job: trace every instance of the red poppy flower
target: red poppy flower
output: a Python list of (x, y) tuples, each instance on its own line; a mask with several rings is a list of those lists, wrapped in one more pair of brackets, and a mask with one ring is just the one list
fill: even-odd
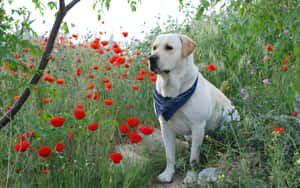
[(286, 57), (283, 62), (284, 63), (289, 63), (289, 61)]
[(290, 53), (289, 51), (288, 54), (291, 58), (292, 54), (291, 51)]
[(94, 84), (90, 84), (88, 87), (88, 91), (89, 90), (94, 88)]
[(283, 65), (283, 68), (286, 72), (289, 68), (289, 66), (287, 65)]
[(72, 132), (70, 132), (69, 138), (72, 139), (74, 139), (74, 133)]
[(94, 75), (89, 75), (89, 78), (92, 79), (94, 78)]
[(108, 45), (109, 42), (107, 41), (103, 41), (100, 43), (104, 46)]
[(54, 78), (50, 76), (48, 76), (48, 80), (47, 81), (51, 83), (55, 81), (55, 78)]
[(101, 81), (104, 83), (107, 83), (111, 80), (106, 78), (105, 78)]
[(99, 96), (98, 92), (94, 92), (94, 96), (93, 99), (95, 100), (99, 100), (100, 98), (100, 94)]
[(140, 124), (140, 120), (136, 118), (128, 118), (127, 121), (130, 127), (134, 128), (135, 127)]
[(129, 62), (134, 62), (134, 58), (130, 58), (126, 60)]
[(100, 66), (97, 65), (93, 66), (94, 71), (95, 70), (98, 70), (100, 68), (98, 67)]
[(130, 133), (131, 143), (137, 143), (143, 140), (142, 135), (141, 137), (138, 133), (134, 132), (132, 132)]
[(283, 128), (275, 128), (274, 130), (275, 132), (279, 132), (281, 134), (286, 130)]
[(133, 85), (132, 88), (137, 91), (138, 89), (139, 91), (139, 87), (137, 85)]
[(107, 105), (111, 105), (115, 102), (114, 101), (106, 99), (105, 98), (104, 103)]
[(209, 65), (208, 66), (208, 70), (211, 72), (215, 71), (216, 69), (217, 71), (217, 66), (215, 64), (211, 64)]
[(121, 132), (125, 133), (125, 134), (130, 132), (130, 130), (127, 125), (128, 124), (123, 123), (122, 125), (121, 123)]
[(76, 106), (79, 108), (84, 108), (84, 105), (82, 104), (77, 104)]
[(43, 81), (48, 81), (49, 76), (44, 76), (43, 79)]
[(66, 81), (62, 79), (61, 79), (57, 79), (56, 82), (58, 84), (62, 84)]
[(92, 96), (92, 94), (90, 93), (86, 95), (86, 98), (91, 98)]
[(65, 120), (65, 118), (63, 117), (55, 117), (51, 119), (50, 122), (54, 127), (60, 127), (64, 124)]
[(128, 78), (128, 74), (126, 73), (121, 73), (121, 76), (125, 78)]
[(142, 68), (143, 69), (141, 69), (137, 72), (140, 73), (142, 75), (146, 75), (148, 73), (147, 70), (146, 70)]
[(38, 155), (45, 158), (49, 157), (53, 151), (52, 150), (51, 148), (47, 147), (43, 147), (38, 150)]
[(113, 46), (113, 48), (119, 48), (119, 45), (116, 43), (114, 43)]
[(157, 79), (155, 76), (151, 76), (150, 79), (151, 82), (155, 83)]
[(140, 75), (136, 77), (136, 80), (144, 80), (146, 79), (142, 76), (144, 75)]
[(126, 37), (128, 36), (128, 32), (122, 32), (122, 34), (125, 38)]
[(42, 112), (38, 110), (37, 109), (36, 114), (40, 116), (42, 113)]
[(74, 34), (72, 34), (72, 37), (76, 39), (78, 38), (78, 35)]
[(267, 45), (267, 50), (272, 51), (274, 51), (274, 46), (270, 44)]
[(119, 164), (123, 158), (122, 154), (118, 153), (114, 153), (113, 155), (112, 153), (110, 157), (111, 159), (115, 164)]
[(45, 174), (49, 173), (50, 171), (46, 169), (42, 172)]
[(27, 53), (29, 51), (28, 47), (27, 49), (26, 47), (24, 51)]
[(31, 133), (30, 135), (30, 131), (26, 131), (26, 133), (25, 133), (27, 137), (32, 137), (36, 135), (36, 133), (35, 132), (31, 132)]
[(124, 68), (130, 68), (130, 65), (128, 64), (123, 65), (126, 67)]
[(15, 101), (19, 99), (20, 96), (15, 96), (14, 99)]
[(26, 141), (26, 138), (23, 134), (22, 136), (18, 136), (18, 139), (24, 141)]
[(138, 51), (134, 52), (135, 53), (133, 54), (138, 56), (142, 54), (137, 50)]
[(149, 75), (151, 76), (155, 76), (157, 74), (151, 71), (149, 71)]
[(138, 128), (139, 131), (146, 135), (151, 135), (154, 131), (156, 129), (146, 126), (147, 127), (141, 126)]
[(93, 42), (91, 45), (91, 48), (95, 49), (99, 49), (100, 47), (99, 42), (95, 42), (97, 41)]
[(56, 151), (58, 152), (62, 152), (65, 147), (65, 144), (57, 143), (56, 144)]
[(106, 90), (110, 91), (112, 89), (113, 85), (112, 83), (108, 83), (107, 85), (106, 83)]
[(76, 59), (77, 62), (81, 62), (81, 59), (79, 58)]
[(291, 114), (291, 116), (296, 117), (298, 114), (298, 112), (295, 112)]
[(10, 110), (12, 108), (10, 106), (6, 106), (7, 110)]
[(81, 67), (78, 67), (76, 73), (77, 76), (80, 76), (82, 71)]
[(47, 98), (48, 99), (43, 99), (44, 104), (45, 103), (48, 103), (52, 101), (51, 99)]
[(99, 125), (100, 124), (94, 123), (92, 123), (92, 124), (88, 126), (88, 129), (92, 131), (94, 131), (98, 129)]
[(86, 115), (85, 111), (81, 109), (76, 109), (74, 112), (75, 117), (79, 120), (83, 119)]
[(27, 149), (30, 145), (30, 143), (29, 142), (25, 140), (26, 141), (23, 141), (16, 145), (14, 148), (16, 151), (22, 151), (23, 152), (27, 150)]
[(122, 49), (120, 48), (116, 48), (115, 47), (114, 52), (117, 54), (122, 52)]
[(35, 150), (32, 148), (30, 148), (30, 152), (33, 152)]

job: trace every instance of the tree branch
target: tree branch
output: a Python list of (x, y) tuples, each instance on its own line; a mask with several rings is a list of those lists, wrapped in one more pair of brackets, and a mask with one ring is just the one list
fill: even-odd
[[(47, 65), (50, 58), (50, 54), (53, 48), (57, 34), (64, 17), (69, 10), (76, 4), (81, 0), (74, 0), (67, 5), (67, 7), (63, 6), (64, 2), (64, 0), (60, 0), (60, 8), (58, 12), (56, 17), (55, 22), (51, 30), (50, 35), (48, 39), (46, 47), (40, 62), (38, 69), (38, 73), (35, 74), (32, 78), (30, 82), (30, 84), (35, 85), (37, 84), (41, 77)], [(20, 97), (12, 107), (0, 120), (0, 129), (2, 129), (6, 124), (12, 120), (12, 119), (17, 113), (21, 108), (28, 98), (30, 94), (30, 89), (26, 87)], [(65, 8), (63, 10), (62, 7), (64, 7)]]
[(59, 0), (59, 10), (64, 10), (65, 8), (65, 4), (64, 0)]
[(66, 7), (65, 10), (67, 13), (73, 6), (77, 4), (80, 0), (75, 0), (71, 1)]

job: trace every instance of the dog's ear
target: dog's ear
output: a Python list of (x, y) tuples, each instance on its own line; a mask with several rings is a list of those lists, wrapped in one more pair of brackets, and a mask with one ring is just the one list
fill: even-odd
[(193, 52), (197, 45), (196, 44), (193, 40), (188, 37), (184, 35), (180, 35), (180, 39), (182, 44), (182, 55), (184, 58), (188, 56)]

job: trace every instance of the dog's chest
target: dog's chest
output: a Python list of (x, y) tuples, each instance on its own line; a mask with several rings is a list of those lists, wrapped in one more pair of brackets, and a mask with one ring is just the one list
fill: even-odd
[(159, 118), (160, 124), (162, 124), (166, 125), (170, 128), (177, 134), (182, 135), (191, 134), (191, 129), (190, 125), (192, 124), (188, 118), (186, 116), (181, 110), (178, 110), (174, 115), (169, 121), (165, 121), (161, 115)]

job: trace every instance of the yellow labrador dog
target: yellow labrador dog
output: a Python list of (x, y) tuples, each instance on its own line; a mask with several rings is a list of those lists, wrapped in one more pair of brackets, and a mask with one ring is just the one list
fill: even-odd
[[(176, 134), (184, 135), (191, 134), (192, 142), (190, 162), (194, 161), (199, 162), (199, 147), (202, 143), (204, 136), (206, 130), (213, 130), (219, 127), (223, 122), (231, 120), (231, 112), (233, 119), (238, 119), (239, 117), (237, 112), (231, 104), (231, 101), (218, 89), (203, 77), (199, 72), (193, 61), (193, 52), (196, 47), (196, 43), (186, 36), (177, 34), (165, 34), (158, 36), (152, 46), (152, 50), (149, 67), (151, 71), (157, 73), (157, 79), (154, 91), (154, 104), (156, 114), (160, 123), (165, 149), (167, 161), (166, 169), (158, 176), (159, 181), (164, 182), (171, 182), (175, 171), (175, 140)], [(197, 181), (197, 174), (194, 170), (189, 170), (184, 180), (184, 183), (191, 183)]]

